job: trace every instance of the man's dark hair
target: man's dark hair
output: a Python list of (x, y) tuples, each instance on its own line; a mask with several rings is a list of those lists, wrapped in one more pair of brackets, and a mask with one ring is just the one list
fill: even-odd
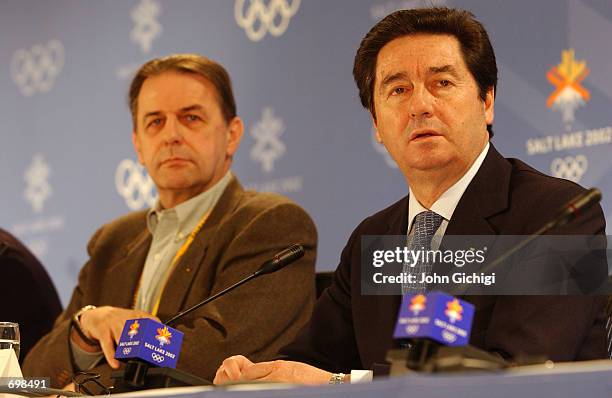
[(203, 56), (196, 54), (176, 54), (165, 57), (153, 59), (140, 67), (130, 85), (128, 96), (128, 103), (132, 116), (134, 130), (136, 130), (137, 122), (138, 97), (145, 80), (150, 77), (154, 76), (167, 72), (176, 72), (196, 75), (204, 78), (211, 83), (215, 87), (217, 94), (219, 103), (224, 119), (228, 124), (236, 115), (236, 106), (232, 89), (231, 81), (229, 75), (223, 66)]
[[(419, 33), (452, 35), (459, 41), (462, 55), (468, 69), (476, 81), (479, 88), (479, 96), (484, 102), (487, 90), (492, 87), (496, 90), (497, 82), (497, 68), (495, 55), (487, 33), (483, 26), (469, 11), (440, 7), (397, 11), (389, 15), (376, 24), (364, 37), (355, 56), (353, 74), (358, 87), (362, 105), (369, 110), (375, 119), (375, 113), (373, 95), (375, 80), (375, 72), (378, 53), (385, 45), (396, 38)], [(492, 125), (487, 125), (488, 133), (493, 136)]]

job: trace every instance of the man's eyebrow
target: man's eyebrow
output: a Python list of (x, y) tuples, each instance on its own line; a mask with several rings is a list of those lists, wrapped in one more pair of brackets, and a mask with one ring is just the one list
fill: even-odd
[(445, 65), (441, 66), (435, 66), (429, 67), (429, 72), (433, 74), (440, 73), (449, 73), (454, 76), (457, 77), (458, 75), (457, 70), (451, 65)]
[(145, 114), (142, 119), (144, 121), (148, 118), (154, 116), (158, 116), (162, 114), (162, 112), (160, 111), (152, 111)]
[[(184, 113), (192, 111), (200, 111), (205, 112), (205, 111), (204, 107), (198, 104), (188, 106), (184, 107), (179, 110), (182, 113)], [(148, 112), (143, 116), (142, 120), (144, 121), (149, 118), (162, 115), (162, 111), (150, 111), (152, 112)]]
[(194, 104), (186, 107), (181, 108), (180, 111), (181, 112), (200, 111), (205, 111), (204, 107), (203, 106), (198, 104)]
[(407, 79), (407, 74), (404, 72), (396, 72), (398, 73), (394, 73), (387, 76), (382, 79), (380, 87), (381, 89), (399, 80)]
[[(404, 72), (398, 72), (387, 75), (381, 80), (380, 90), (387, 86), (399, 80), (407, 79), (408, 75)], [(459, 77), (457, 71), (455, 67), (449, 64), (448, 65), (436, 66), (432, 66), (428, 68), (429, 74), (444, 73), (449, 73), (455, 77)]]

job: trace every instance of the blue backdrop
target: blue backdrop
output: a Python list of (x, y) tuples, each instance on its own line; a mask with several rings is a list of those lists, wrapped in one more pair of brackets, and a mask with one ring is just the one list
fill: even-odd
[(0, 170), (1, 196), (0, 225), (16, 234), (42, 259), (66, 303), (87, 255), (84, 247), (97, 226), (129, 211), (146, 207), (155, 197), (153, 186), (137, 164), (131, 145), (131, 121), (126, 102), (127, 87), (135, 68), (151, 58), (178, 52), (199, 52), (225, 65), (232, 76), (238, 108), (247, 128), (233, 168), (245, 186), (286, 194), (304, 206), (315, 219), (320, 235), (318, 270), (335, 269), (341, 249), (352, 229), (363, 217), (397, 200), (408, 192), (402, 175), (373, 139), (369, 115), (361, 108), (351, 72), (354, 53), (363, 35), (381, 18), (393, 10), (440, 3), (470, 9), (487, 26), (497, 55), (500, 72), (493, 143), (507, 156), (519, 157), (542, 171), (603, 189), (603, 207), (609, 221), (612, 217), (612, 78), (612, 3), (605, 0), (490, 1), (298, 0), (108, 0), (88, 1), (66, 0), (43, 1), (5, 0), (0, 4), (0, 95), (1, 145)]

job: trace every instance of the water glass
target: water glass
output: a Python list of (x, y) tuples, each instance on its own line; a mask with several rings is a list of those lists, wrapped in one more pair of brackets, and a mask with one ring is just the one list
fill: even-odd
[(20, 339), (19, 324), (12, 322), (0, 322), (0, 349), (12, 349), (16, 352), (16, 357), (19, 358), (20, 348)]

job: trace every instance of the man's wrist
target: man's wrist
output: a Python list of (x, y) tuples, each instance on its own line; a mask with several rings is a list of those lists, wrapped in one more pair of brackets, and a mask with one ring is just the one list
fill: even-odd
[(331, 384), (350, 384), (350, 374), (338, 373), (332, 373), (328, 383)]
[(99, 342), (89, 337), (83, 329), (81, 324), (80, 319), (83, 314), (88, 311), (97, 308), (92, 305), (86, 305), (76, 312), (72, 319), (71, 328), (74, 333), (71, 332), (71, 337), (77, 337), (73, 340), (80, 346), (87, 351), (87, 348), (95, 347), (99, 347)]
[(91, 345), (84, 341), (76, 330), (76, 329), (71, 323), (70, 330), (70, 342), (75, 346), (84, 352), (89, 353), (101, 352), (101, 348), (99, 344)]

